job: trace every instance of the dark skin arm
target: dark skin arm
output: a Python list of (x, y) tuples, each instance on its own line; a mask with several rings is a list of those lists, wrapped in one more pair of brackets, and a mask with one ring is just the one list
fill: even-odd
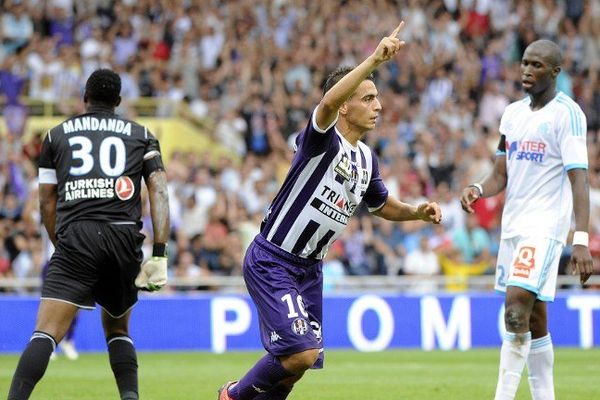
[(166, 174), (163, 170), (158, 170), (151, 173), (149, 177), (146, 180), (146, 184), (148, 189), (151, 217), (153, 226), (154, 238), (154, 243), (167, 243), (169, 235), (170, 222), (169, 219), (169, 205)]
[[(573, 200), (573, 206), (575, 217), (575, 230), (578, 231), (588, 232), (589, 226), (590, 203), (589, 198), (589, 186), (587, 170), (581, 169), (573, 169), (568, 171), (569, 180), (571, 184)], [(574, 245), (570, 262), (573, 274), (579, 272), (581, 285), (585, 283), (593, 273), (593, 264), (591, 255), (588, 247), (581, 245)]]
[(39, 195), (40, 209), (42, 221), (48, 233), (50, 239), (54, 246), (56, 246), (56, 207), (58, 198), (57, 185), (53, 184), (39, 184)]
[[(504, 190), (507, 183), (506, 160), (506, 156), (497, 156), (495, 160), (493, 172), (481, 182), (484, 195), (484, 197), (491, 197), (496, 195)], [(481, 194), (477, 188), (471, 187), (465, 187), (461, 196), (461, 205), (464, 211), (470, 213), (474, 212), (472, 205), (474, 203), (481, 197)]]

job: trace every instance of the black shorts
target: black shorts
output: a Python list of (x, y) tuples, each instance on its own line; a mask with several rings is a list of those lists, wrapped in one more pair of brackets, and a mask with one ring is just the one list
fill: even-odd
[(141, 248), (145, 237), (140, 231), (139, 226), (133, 224), (127, 225), (114, 224), (92, 221), (76, 221), (68, 225), (64, 231), (59, 234), (55, 251), (50, 261), (48, 272), (42, 288), (42, 299), (54, 299), (71, 303), (81, 308), (93, 309), (96, 302), (113, 317), (121, 317), (137, 302), (137, 291), (134, 281), (139, 272), (143, 256)]

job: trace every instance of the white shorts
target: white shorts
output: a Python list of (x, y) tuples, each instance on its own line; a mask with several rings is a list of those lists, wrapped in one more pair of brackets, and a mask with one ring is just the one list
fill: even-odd
[(564, 246), (562, 242), (550, 238), (518, 237), (501, 240), (498, 255), (496, 272), (495, 289), (500, 292), (506, 293), (506, 286), (515, 286), (520, 287), (536, 294), (538, 300), (545, 301), (554, 301), (560, 257)]

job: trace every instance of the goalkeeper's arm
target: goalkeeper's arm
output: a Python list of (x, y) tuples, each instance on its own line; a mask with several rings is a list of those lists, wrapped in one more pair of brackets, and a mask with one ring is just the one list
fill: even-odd
[(169, 235), (169, 210), (168, 193), (166, 175), (165, 171), (161, 169), (157, 169), (150, 174), (146, 180), (149, 195), (150, 209), (154, 235), (154, 244), (152, 257), (142, 265), (141, 270), (135, 282), (136, 286), (141, 289), (153, 291), (158, 290), (164, 286), (167, 281), (167, 263), (166, 246)]

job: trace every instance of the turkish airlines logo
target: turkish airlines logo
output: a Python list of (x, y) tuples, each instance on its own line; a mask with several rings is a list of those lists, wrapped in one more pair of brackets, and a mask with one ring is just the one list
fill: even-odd
[(534, 141), (518, 141), (510, 142), (506, 141), (506, 149), (508, 153), (508, 159), (511, 160), (516, 153), (515, 159), (517, 160), (532, 161), (530, 162), (542, 163), (544, 160), (546, 152), (546, 143), (542, 142)]
[(132, 179), (127, 176), (122, 176), (117, 179), (115, 187), (115, 193), (119, 199), (125, 201), (131, 199), (133, 196), (135, 189)]

